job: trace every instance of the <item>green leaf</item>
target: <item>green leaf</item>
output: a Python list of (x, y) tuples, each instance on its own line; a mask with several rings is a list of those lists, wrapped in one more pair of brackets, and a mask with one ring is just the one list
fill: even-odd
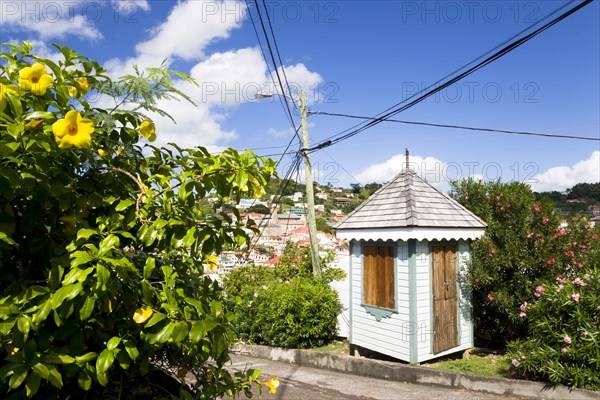
[(120, 243), (119, 237), (113, 234), (110, 234), (100, 242), (98, 257), (102, 257), (108, 253), (112, 250), (118, 247)]
[(82, 228), (77, 233), (77, 240), (82, 239), (87, 239), (93, 235), (98, 233), (98, 231), (94, 229), (90, 229)]
[(145, 323), (145, 328), (149, 328), (153, 326), (159, 322), (166, 318), (166, 315), (162, 313), (158, 312), (154, 312), (150, 319)]
[(187, 322), (183, 321), (180, 321), (176, 323), (171, 337), (171, 341), (176, 342), (174, 343), (179, 342), (185, 339), (188, 334), (189, 326)]
[(15, 389), (21, 385), (27, 376), (29, 369), (28, 367), (24, 365), (20, 365), (14, 369), (10, 379), (9, 382), (9, 388), (11, 389)]
[(108, 383), (109, 382), (107, 373), (103, 372), (96, 371), (96, 374), (98, 382), (103, 386), (106, 386)]
[(36, 111), (29, 114), (24, 118), (25, 120), (38, 119), (52, 119), (56, 118), (54, 114), (54, 113), (46, 111)]
[(158, 333), (154, 335), (148, 335), (150, 339), (149, 342), (150, 344), (159, 343), (164, 343), (169, 340), (172, 334), (175, 327), (174, 323), (170, 322), (161, 330)]
[(42, 304), (36, 314), (35, 313), (32, 319), (32, 322), (37, 325), (38, 324), (46, 319), (52, 309), (52, 304), (50, 300), (50, 298), (43, 303)]
[(96, 268), (97, 272), (98, 284), (104, 289), (106, 288), (106, 284), (107, 284), (110, 277), (110, 272), (108, 268), (101, 264), (98, 264)]
[(98, 354), (99, 353), (94, 352), (90, 352), (85, 354), (84, 355), (75, 357), (75, 359), (76, 363), (81, 364), (86, 363), (93, 360), (97, 358)]
[(150, 257), (146, 259), (146, 260), (143, 272), (143, 275), (144, 279), (148, 279), (151, 276), (156, 264), (154, 258)]
[(62, 376), (56, 367), (52, 365), (51, 365), (47, 367), (49, 371), (48, 382), (52, 385), (60, 389), (63, 385)]
[(62, 305), (63, 301), (68, 299), (72, 299), (80, 293), (82, 289), (82, 285), (83, 284), (79, 283), (64, 286), (57, 290), (51, 297), (50, 301), (53, 309), (55, 309)]
[(201, 322), (194, 322), (189, 332), (189, 337), (191, 342), (194, 343), (198, 343), (206, 334), (206, 330), (203, 323)]
[(120, 201), (118, 205), (115, 207), (115, 211), (120, 212), (126, 209), (132, 205), (135, 204), (135, 201), (130, 199), (126, 199), (121, 201)]
[(109, 350), (113, 350), (118, 346), (121, 341), (121, 338), (115, 336), (110, 339), (107, 344), (107, 349)]
[(35, 372), (40, 376), (45, 379), (48, 379), (49, 375), (49, 371), (48, 367), (44, 364), (37, 362), (39, 363), (34, 364), (32, 368), (34, 372)]
[[(82, 265), (94, 260), (94, 259), (93, 255), (86, 251), (78, 251), (74, 253), (73, 253), (71, 262), (70, 264), (71, 268), (76, 268)], [(71, 270), (67, 275), (72, 272)]]
[(23, 111), (19, 97), (9, 92), (5, 92), (4, 95), (8, 102), (15, 118), (16, 119), (17, 119), (21, 116)]
[(139, 351), (135, 345), (131, 340), (126, 340), (125, 339), (124, 344), (125, 349), (129, 356), (131, 360), (135, 361), (139, 355)]
[(31, 398), (38, 392), (42, 377), (39, 375), (34, 371), (32, 371), (32, 372), (27, 379), (25, 384), (26, 394), (27, 398)]
[(78, 381), (78, 386), (85, 391), (89, 390), (92, 384), (92, 378), (90, 373), (86, 370), (82, 370), (79, 374)]
[(31, 323), (30, 322), (30, 317), (25, 315), (19, 318), (17, 322), (17, 326), (20, 332), (23, 333), (24, 339), (22, 340), (26, 340), (29, 332)]
[(118, 362), (121, 368), (125, 370), (129, 369), (129, 367), (131, 363), (130, 359), (125, 351), (121, 350), (122, 349), (117, 349), (115, 353), (115, 358)]
[(45, 363), (52, 364), (59, 364), (61, 365), (66, 364), (70, 364), (75, 362), (75, 358), (69, 355), (65, 354), (48, 354), (44, 356), (43, 355), (42, 359)]
[(96, 362), (96, 369), (98, 373), (103, 373), (107, 371), (112, 365), (114, 361), (114, 354), (112, 350), (106, 349), (100, 353)]
[(84, 321), (88, 319), (91, 315), (93, 311), (95, 306), (96, 298), (89, 295), (85, 298), (85, 300), (83, 305), (79, 310), (79, 317), (81, 321)]

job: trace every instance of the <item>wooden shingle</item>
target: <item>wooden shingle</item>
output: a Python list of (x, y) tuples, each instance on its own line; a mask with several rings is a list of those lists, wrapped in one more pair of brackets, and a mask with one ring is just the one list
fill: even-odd
[(428, 227), (441, 228), (483, 228), (487, 226), (485, 222), (454, 200), (434, 187), (410, 169), (405, 169), (390, 182), (381, 188), (352, 212), (335, 227), (339, 230), (349, 229), (378, 228)]

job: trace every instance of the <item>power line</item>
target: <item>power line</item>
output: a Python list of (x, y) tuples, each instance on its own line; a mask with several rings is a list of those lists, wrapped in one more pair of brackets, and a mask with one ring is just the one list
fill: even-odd
[[(293, 121), (293, 117), (289, 103), (288, 99), (285, 95), (285, 89), (282, 81), (274, 54), (264, 22), (263, 17), (261, 13), (259, 4), (258, 0), (254, 0), (256, 7), (257, 14), (259, 18), (260, 23), (266, 42), (268, 50), (280, 87), (282, 91), (283, 102), (285, 105), (290, 120), (291, 120), (295, 132), (296, 128), (295, 124)], [(265, 61), (268, 63), (265, 56)], [(273, 41), (275, 38), (273, 35)], [(254, 21), (251, 22), (254, 24)], [(265, 8), (266, 11), (266, 5)]]
[[(250, 16), (250, 18), (257, 40), (259, 46), (267, 67), (268, 72), (274, 85), (277, 85), (267, 57), (255, 23), (253, 18)], [(286, 115), (295, 132), (296, 128), (293, 118), (289, 105), (286, 98), (284, 96), (280, 96), (279, 100), (283, 107), (286, 112)], [(260, 10), (257, 3), (257, 13), (260, 19), (269, 49), (271, 49), (270, 43), (266, 35), (266, 31), (262, 22), (262, 17), (260, 13)], [(250, 15), (250, 8), (248, 1), (249, 0), (245, 0), (247, 10)], [(274, 63), (275, 72), (278, 74), (277, 67), (276, 63)], [(282, 89), (281, 81), (279, 79)]]
[[(440, 124), (423, 122), (399, 120), (395, 119), (386, 119), (381, 122), (390, 122), (415, 125), (428, 126), (446, 128), (459, 129), (475, 131), (480, 131), (500, 133), (522, 135), (526, 135), (546, 137), (570, 139), (600, 141), (600, 137), (592, 137), (568, 135), (550, 134), (541, 133), (537, 132), (517, 131), (504, 130), (488, 128), (473, 127), (457, 125)], [(357, 119), (370, 120), (378, 120), (374, 117), (360, 116), (340, 113), (316, 112), (312, 112), (312, 115), (324, 115)]]
[[(284, 78), (290, 99), (291, 99), (294, 106), (297, 110), (298, 107), (292, 95), (291, 88), (288, 81), (283, 62), (282, 61), (276, 38), (268, 11), (265, 0), (263, 0), (263, 5), (265, 12), (266, 19), (267, 19), (273, 41), (279, 62)], [(283, 93), (283, 86), (282, 91)]]
[[(440, 86), (436, 87), (421, 95), (416, 99), (401, 107), (395, 108), (428, 89), (447, 78), (450, 74), (412, 96), (391, 107), (380, 113), (369, 122), (355, 126), (330, 137), (316, 146), (313, 150), (320, 148), (327, 147), (356, 135), (415, 105), (432, 95), (461, 80), (471, 74), (502, 57), (547, 29), (592, 2), (592, 0), (585, 0), (585, 1), (560, 15), (536, 30), (502, 48), (498, 51), (464, 72), (447, 81)], [(525, 31), (529, 30), (542, 21), (570, 4), (575, 0), (572, 0), (567, 3), (504, 42), (459, 69), (460, 70), (491, 53), (499, 47), (515, 38)], [(353, 127), (358, 127), (352, 131)]]

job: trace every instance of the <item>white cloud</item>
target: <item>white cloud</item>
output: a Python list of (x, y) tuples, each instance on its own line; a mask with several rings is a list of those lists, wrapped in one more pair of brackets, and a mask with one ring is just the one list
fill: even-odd
[(169, 60), (176, 57), (186, 60), (193, 60), (205, 57), (204, 50), (212, 41), (229, 37), (230, 31), (240, 26), (244, 12), (242, 3), (234, 1), (195, 0), (176, 3), (165, 21), (153, 29), (149, 39), (136, 45), (136, 55), (125, 60), (113, 59), (106, 64), (111, 76), (118, 77), (131, 72), (131, 66), (135, 64), (142, 68), (159, 66), (164, 60)]
[(563, 191), (573, 186), (578, 183), (596, 183), (600, 182), (600, 151), (594, 151), (589, 158), (578, 162), (572, 166), (560, 166), (551, 168), (542, 173), (537, 175), (533, 178), (532, 189), (537, 192), (550, 191)]
[[(404, 154), (398, 154), (381, 163), (371, 165), (358, 174), (355, 174), (356, 179), (363, 184), (374, 182), (386, 182), (391, 180), (405, 168), (406, 159)], [(430, 183), (439, 187), (448, 184), (446, 177), (450, 174), (446, 167), (446, 163), (433, 157), (424, 157), (412, 155), (409, 157), (410, 167)]]
[[(92, 3), (88, 4), (84, 2), (61, 2), (42, 0), (28, 2), (6, 1), (0, 1), (0, 21), (3, 30), (30, 32), (37, 34), (40, 39), (45, 40), (56, 38), (63, 39), (67, 36), (76, 36), (93, 40), (101, 39), (102, 35), (95, 24), (102, 14), (101, 5)], [(94, 4), (94, 10), (89, 4)]]
[(150, 6), (147, 0), (111, 0), (111, 4), (119, 10), (123, 10), (125, 12), (130, 13), (134, 13), (138, 9), (145, 11), (150, 11)]

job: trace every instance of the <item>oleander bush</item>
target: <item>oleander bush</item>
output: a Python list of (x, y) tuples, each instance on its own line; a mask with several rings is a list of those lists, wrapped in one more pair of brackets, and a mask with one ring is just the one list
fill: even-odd
[(549, 201), (537, 201), (528, 185), (522, 183), (481, 182), (470, 179), (453, 183), (452, 196), (488, 223), (485, 235), (472, 245), (472, 261), (469, 266), (468, 277), (472, 289), (476, 346), (508, 348), (512, 358), (512, 371), (515, 376), (598, 390), (600, 371), (600, 305), (598, 272), (600, 268), (600, 226), (594, 226), (583, 215), (563, 220)]

